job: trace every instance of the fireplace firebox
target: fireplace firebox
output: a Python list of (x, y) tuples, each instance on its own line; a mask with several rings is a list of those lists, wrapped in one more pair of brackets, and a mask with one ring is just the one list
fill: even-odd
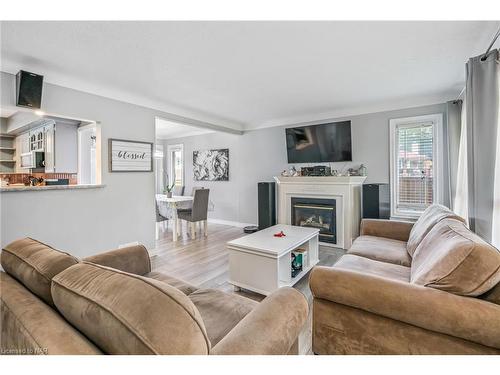
[(299, 197), (296, 197), (291, 199), (291, 219), (292, 225), (316, 228), (320, 230), (319, 235), (319, 241), (324, 242), (335, 244), (337, 242), (336, 223), (336, 199), (326, 199)]

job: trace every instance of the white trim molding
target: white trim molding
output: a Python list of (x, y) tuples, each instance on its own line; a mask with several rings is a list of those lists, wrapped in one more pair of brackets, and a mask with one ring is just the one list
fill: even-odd
[(443, 136), (443, 113), (392, 119), (389, 121), (390, 133), (390, 176), (391, 198), (391, 218), (412, 219), (418, 218), (420, 212), (412, 212), (402, 211), (397, 209), (397, 166), (396, 153), (399, 148), (398, 142), (396, 138), (396, 132), (398, 128), (413, 127), (419, 124), (432, 123), (433, 127), (433, 203), (443, 203), (444, 197), (443, 180), (443, 165), (442, 161), (444, 157)]
[(219, 219), (213, 218), (208, 218), (208, 222), (211, 223), (215, 224), (226, 225), (230, 226), (243, 228), (247, 226), (257, 226), (257, 224), (247, 223), (232, 221)]

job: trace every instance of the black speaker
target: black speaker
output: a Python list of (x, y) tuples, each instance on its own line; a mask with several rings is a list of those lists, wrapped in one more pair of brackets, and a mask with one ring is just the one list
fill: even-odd
[(43, 76), (22, 70), (17, 73), (16, 78), (16, 105), (22, 107), (35, 108), (37, 109), (41, 107), (42, 92), (43, 82)]
[(275, 186), (275, 182), (258, 182), (258, 226), (260, 230), (267, 228), (276, 224), (276, 209)]
[(389, 184), (363, 184), (363, 218), (390, 219), (390, 189)]

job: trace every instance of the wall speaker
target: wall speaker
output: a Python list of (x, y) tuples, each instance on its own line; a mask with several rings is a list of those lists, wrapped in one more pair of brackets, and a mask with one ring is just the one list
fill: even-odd
[(389, 184), (363, 184), (363, 218), (386, 219), (390, 219), (390, 189)]
[(259, 230), (265, 229), (271, 226), (276, 225), (276, 209), (275, 186), (275, 182), (258, 182), (258, 224)]
[(16, 78), (16, 106), (38, 109), (41, 107), (42, 92), (43, 82), (43, 76), (33, 73), (21, 70), (17, 73)]

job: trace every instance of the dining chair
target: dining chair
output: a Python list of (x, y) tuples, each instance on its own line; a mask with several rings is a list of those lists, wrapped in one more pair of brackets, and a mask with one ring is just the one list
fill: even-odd
[(183, 186), (174, 186), (173, 191), (173, 195), (176, 196), (182, 196), (184, 195), (185, 187)]
[(165, 222), (166, 220), (168, 226), (168, 216), (166, 212), (160, 208), (160, 204), (157, 199), (155, 204), (156, 210), (156, 239), (159, 239), (159, 234), (158, 223), (163, 223), (163, 229), (165, 229)]
[(207, 218), (209, 198), (209, 189), (201, 189), (197, 188), (199, 189), (194, 190), (193, 204), (191, 209), (182, 209), (177, 211), (179, 220), (177, 221), (180, 227), (180, 219), (190, 223), (191, 229), (191, 237), (194, 239), (196, 236), (195, 230), (195, 226), (197, 222), (203, 223), (203, 230), (204, 236), (208, 236), (207, 225)]

